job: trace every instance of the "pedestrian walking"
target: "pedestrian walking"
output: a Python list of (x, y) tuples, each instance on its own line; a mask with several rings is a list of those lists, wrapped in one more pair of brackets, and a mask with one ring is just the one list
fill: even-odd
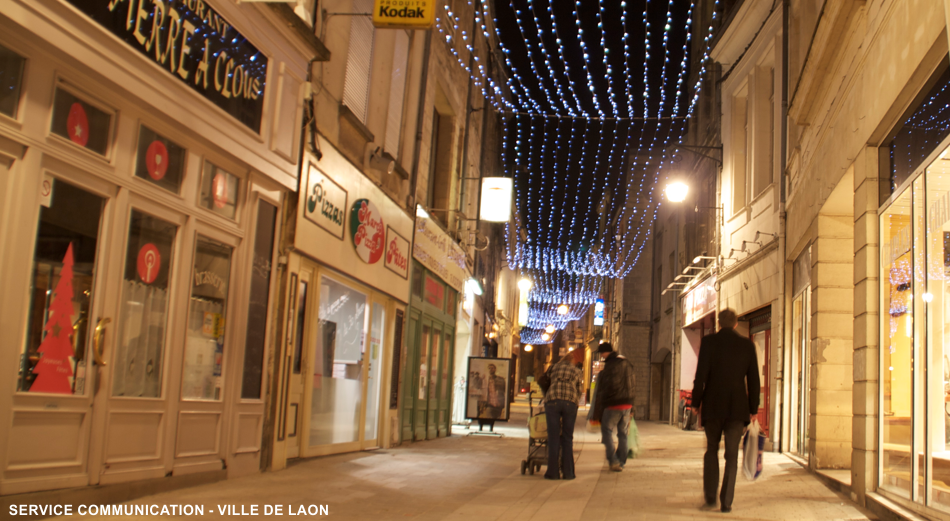
[(734, 495), (739, 444), (744, 428), (758, 411), (760, 387), (758, 362), (755, 347), (751, 340), (734, 331), (739, 319), (733, 309), (724, 309), (719, 314), (720, 331), (704, 337), (701, 342), (692, 398), (692, 406), (696, 411), (700, 408), (707, 441), (707, 447), (704, 458), (704, 470), (703, 479), (706, 508), (715, 508), (719, 474), (719, 464), (718, 451), (721, 439), (725, 434), (725, 469), (719, 498), (721, 511), (727, 513), (731, 511)]
[[(608, 341), (599, 345), (598, 352), (603, 356), (604, 366), (598, 376), (595, 391), (593, 419), (601, 421), (602, 442), (605, 446), (607, 460), (611, 471), (620, 472), (625, 465), (628, 453), (628, 438), (631, 414), (634, 401), (635, 377), (634, 369), (629, 360), (617, 353)], [(616, 434), (618, 443), (615, 448), (613, 439)]]
[[(580, 400), (584, 390), (583, 374), (580, 368), (584, 359), (584, 350), (576, 349), (562, 359), (550, 369), (550, 386), (545, 396), (545, 410), (548, 433), (548, 463), (544, 479), (575, 479), (573, 454), (573, 434)], [(558, 463), (560, 455), (560, 470)]]

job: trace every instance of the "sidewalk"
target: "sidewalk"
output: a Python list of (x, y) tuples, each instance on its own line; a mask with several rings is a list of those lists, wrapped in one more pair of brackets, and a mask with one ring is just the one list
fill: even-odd
[[(704, 439), (702, 432), (685, 432), (664, 424), (640, 422), (642, 450), (639, 458), (628, 463), (624, 473), (608, 472), (598, 435), (582, 429), (586, 411), (580, 411), (575, 435), (576, 481), (547, 481), (540, 475), (520, 475), (520, 462), (527, 452), (525, 421), (528, 407), (520, 402), (513, 407), (512, 422), (495, 430), (504, 432), (504, 438), (467, 436), (466, 428), (456, 428), (451, 438), (406, 444), (399, 448), (303, 460), (283, 471), (252, 476), (141, 498), (129, 504), (150, 505), (204, 505), (206, 517), (223, 518), (230, 516), (218, 514), (218, 506), (234, 505), (248, 513), (255, 503), (263, 514), (264, 505), (279, 504), (296, 512), (300, 505), (328, 505), (329, 516), (340, 519), (495, 520), (541, 521), (639, 519), (698, 519), (787, 520), (876, 519), (839, 493), (835, 493), (787, 457), (766, 453), (764, 474), (757, 483), (749, 483), (740, 474), (732, 513), (702, 512), (701, 480)], [(189, 516), (163, 516), (159, 519), (185, 519)], [(132, 519), (136, 516), (109, 516), (113, 519)]]

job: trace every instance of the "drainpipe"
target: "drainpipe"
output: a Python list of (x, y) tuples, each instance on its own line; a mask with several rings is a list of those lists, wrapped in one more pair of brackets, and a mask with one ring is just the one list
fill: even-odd
[(425, 104), (427, 89), (427, 79), (429, 66), (432, 34), (432, 30), (425, 30), (423, 38), (425, 38), (420, 83), (420, 90), (419, 105), (417, 114), (416, 131), (416, 139), (414, 145), (412, 173), (410, 185), (410, 192), (411, 204), (407, 205), (411, 215), (415, 216), (416, 195), (421, 144), (423, 137), (423, 127), (425, 111)]
[[(671, 317), (671, 384), (670, 425), (676, 425), (675, 411), (678, 409), (676, 398), (677, 385), (676, 352), (676, 334), (677, 310), (679, 303), (678, 295), (683, 294), (680, 292), (673, 292), (672, 296), (673, 302)], [(676, 214), (676, 239), (674, 259), (672, 269), (675, 274), (679, 274), (678, 265), (679, 258), (680, 228), (680, 212), (678, 207), (673, 210)]]
[[(789, 26), (788, 22), (789, 0), (783, 0), (782, 25), (782, 62), (780, 146), (780, 193), (778, 237), (779, 295), (780, 304), (777, 308), (777, 320), (772, 320), (773, 324), (780, 324), (782, 328), (782, 352), (783, 368), (775, 375), (775, 384), (782, 392), (775, 416), (781, 422), (786, 419), (785, 406), (787, 400), (784, 375), (790, 366), (789, 334), (791, 330), (786, 323), (786, 308), (790, 305), (788, 301), (786, 273), (787, 269), (786, 262), (786, 185), (785, 178), (787, 163), (787, 150), (788, 128), (787, 116), (788, 104), (788, 36)], [(790, 417), (772, 432), (773, 449), (777, 452), (782, 450), (783, 443), (787, 443), (783, 436), (791, 421)]]

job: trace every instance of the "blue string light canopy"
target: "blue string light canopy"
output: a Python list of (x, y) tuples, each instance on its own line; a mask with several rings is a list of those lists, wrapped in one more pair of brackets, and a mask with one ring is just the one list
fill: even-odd
[[(544, 326), (553, 323), (560, 330), (569, 320), (547, 322), (554, 305), (570, 304), (572, 320), (580, 317), (599, 295), (603, 279), (625, 277), (642, 255), (660, 204), (657, 184), (669, 172), (687, 121), (697, 101), (700, 81), (706, 70), (712, 27), (707, 28), (704, 42), (691, 46), (695, 0), (492, 0), (470, 1), (476, 26), (486, 39), (495, 31), (507, 73), (503, 86), (493, 80), (487, 64), (476, 55), (470, 68), (460, 56), (461, 49), (475, 54), (474, 35), (466, 33), (449, 5), (444, 5), (438, 27), (446, 44), (492, 106), (503, 114), (502, 161), (506, 174), (514, 179), (515, 207), (507, 232), (507, 259), (510, 267), (530, 275), (535, 283), (529, 294), (529, 325), (523, 332), (522, 341), (540, 343)], [(699, 65), (692, 90), (688, 88), (691, 62)], [(690, 59), (694, 47), (703, 55)]]

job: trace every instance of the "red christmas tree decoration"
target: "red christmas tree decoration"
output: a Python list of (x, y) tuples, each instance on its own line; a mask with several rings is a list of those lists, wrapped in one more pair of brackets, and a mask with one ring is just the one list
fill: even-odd
[(70, 358), (74, 355), (71, 339), (73, 307), (73, 269), (74, 260), (71, 242), (63, 259), (63, 264), (49, 310), (49, 317), (44, 328), (46, 334), (38, 349), (41, 356), (32, 373), (37, 375), (30, 389), (31, 392), (42, 392), (68, 394), (72, 393), (70, 378), (73, 374)]

